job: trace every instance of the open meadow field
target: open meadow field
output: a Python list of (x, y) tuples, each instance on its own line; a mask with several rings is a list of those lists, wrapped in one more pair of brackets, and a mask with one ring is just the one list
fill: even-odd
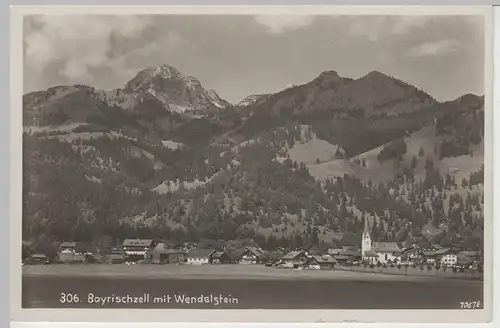
[[(464, 280), (339, 271), (277, 269), (256, 265), (217, 265), (205, 266), (175, 265), (56, 265), (52, 266), (23, 266), (23, 308), (98, 307), (115, 308), (205, 308), (248, 309), (254, 308), (269, 309), (450, 309), (460, 308), (459, 300), (472, 299), (482, 301), (483, 295), (483, 285), (481, 281), (468, 281)], [(126, 295), (145, 299), (142, 303), (118, 303), (110, 300), (115, 297), (126, 297)], [(197, 297), (209, 297), (209, 302), (196, 302), (187, 304), (175, 299), (176, 296)], [(213, 296), (233, 300), (227, 303), (221, 301), (213, 302)], [(167, 300), (170, 294), (172, 302), (153, 302), (157, 298)], [(77, 294), (78, 302), (67, 302), (68, 297), (73, 298)]]

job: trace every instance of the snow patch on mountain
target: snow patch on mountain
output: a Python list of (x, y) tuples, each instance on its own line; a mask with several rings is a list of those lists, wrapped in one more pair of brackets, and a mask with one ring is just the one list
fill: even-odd
[(76, 128), (80, 126), (84, 126), (89, 124), (86, 123), (78, 122), (71, 122), (73, 123), (62, 124), (64, 125), (52, 126), (38, 126), (32, 125), (23, 127), (23, 132), (30, 134), (39, 133), (61, 132), (71, 132)]
[(205, 180), (196, 179), (193, 181), (172, 181), (168, 180), (163, 182), (159, 185), (151, 190), (152, 191), (161, 194), (173, 193), (180, 190), (192, 190), (204, 186), (209, 183), (221, 173), (221, 170), (213, 175), (209, 178), (205, 178)]
[(256, 103), (262, 99), (266, 98), (269, 95), (265, 94), (260, 94), (256, 95), (250, 95), (242, 99), (242, 100), (238, 102), (236, 106), (241, 107), (247, 107), (252, 105)]

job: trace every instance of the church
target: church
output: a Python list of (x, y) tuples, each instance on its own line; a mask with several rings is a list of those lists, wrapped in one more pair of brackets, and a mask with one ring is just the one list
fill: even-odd
[(372, 264), (376, 264), (379, 262), (383, 264), (386, 263), (396, 263), (400, 262), (401, 249), (396, 242), (372, 242), (370, 234), (369, 226), (367, 217), (365, 218), (363, 234), (362, 235), (362, 261), (367, 262)]

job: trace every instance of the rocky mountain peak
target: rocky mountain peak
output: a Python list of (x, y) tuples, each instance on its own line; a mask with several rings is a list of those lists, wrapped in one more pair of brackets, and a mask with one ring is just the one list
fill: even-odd
[[(176, 67), (166, 64), (153, 68), (148, 68), (141, 71), (131, 80), (125, 85), (124, 92), (134, 98), (138, 98), (154, 96), (166, 109), (182, 112), (186, 110), (203, 110), (209, 108), (225, 108), (229, 106), (228, 102), (220, 98), (215, 91), (205, 89), (200, 81), (196, 78), (192, 76), (186, 76), (179, 71)], [(134, 104), (134, 101), (128, 103)]]
[(177, 79), (181, 79), (184, 77), (183, 76), (179, 70), (173, 66), (164, 64), (160, 66), (155, 70), (154, 75), (160, 76), (161, 77), (165, 79), (173, 79), (171, 78)]

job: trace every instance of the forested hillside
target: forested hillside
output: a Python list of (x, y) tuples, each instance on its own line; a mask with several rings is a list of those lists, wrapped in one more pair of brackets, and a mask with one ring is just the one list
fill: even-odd
[(127, 237), (155, 237), (177, 241), (198, 241), (214, 245), (242, 241), (255, 242), (264, 248), (308, 246), (325, 247), (359, 243), (364, 220), (368, 218), (374, 239), (408, 243), (460, 244), (468, 248), (481, 247), (483, 238), (483, 178), (484, 98), (468, 95), (451, 102), (441, 103), (417, 88), (378, 72), (373, 72), (357, 80), (343, 78), (333, 71), (326, 72), (310, 83), (290, 88), (276, 94), (251, 96), (236, 106), (231, 105), (192, 77), (186, 77), (170, 65), (142, 71), (121, 89), (103, 92), (88, 86), (61, 86), (25, 95), (23, 99), (24, 149), (23, 212), (23, 238), (46, 246), (58, 240), (90, 241), (104, 247)]

